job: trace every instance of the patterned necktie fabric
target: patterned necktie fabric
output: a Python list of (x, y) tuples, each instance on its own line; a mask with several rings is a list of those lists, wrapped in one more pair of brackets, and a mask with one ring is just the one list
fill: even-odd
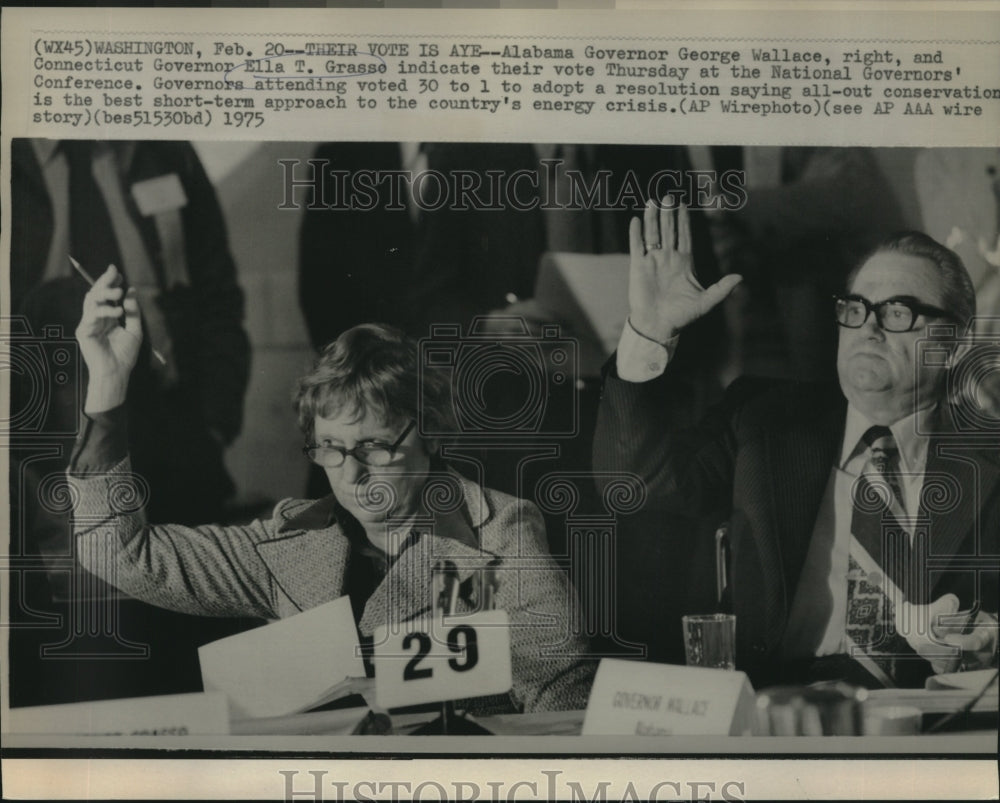
[(894, 611), (896, 602), (886, 589), (895, 587), (904, 595), (911, 584), (911, 555), (909, 535), (898, 519), (904, 512), (899, 474), (899, 454), (893, 437), (888, 427), (870, 427), (863, 437), (868, 449), (867, 462), (853, 490), (854, 507), (847, 581), (848, 600), (846, 634), (853, 643), (856, 655), (859, 650), (885, 674), (883, 681), (893, 685), (904, 671), (900, 661), (912, 660), (915, 654), (903, 637), (896, 632)]
[(899, 463), (899, 454), (892, 433), (887, 427), (879, 426), (873, 426), (864, 434), (863, 439), (868, 445), (870, 454), (868, 459), (880, 478), (884, 479), (892, 492), (893, 498), (897, 503), (902, 504), (902, 495), (899, 483), (898, 467)]

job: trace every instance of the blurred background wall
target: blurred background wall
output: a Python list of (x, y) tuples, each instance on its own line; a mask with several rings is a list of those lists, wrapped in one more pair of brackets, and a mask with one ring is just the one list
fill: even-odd
[(310, 364), (314, 354), (307, 337), (298, 301), (297, 280), (301, 210), (279, 210), (283, 189), (280, 159), (293, 158), (309, 159), (316, 147), (310, 143), (224, 143), (195, 143), (195, 147), (216, 187), (228, 225), (230, 245), (246, 300), (246, 329), (252, 345), (251, 379), (246, 397), (244, 426), (240, 436), (227, 452), (226, 461), (238, 489), (238, 501), (254, 506), (256, 502), (304, 494), (308, 466), (298, 447), (303, 443), (290, 406), (293, 383)]
[[(281, 159), (307, 159), (315, 153), (316, 143), (194, 143), (216, 187), (227, 220), (231, 247), (246, 296), (246, 326), (252, 345), (252, 376), (246, 400), (244, 432), (227, 453), (227, 462), (238, 488), (239, 502), (256, 507), (285, 496), (303, 495), (308, 467), (299, 450), (302, 441), (291, 412), (290, 399), (293, 383), (313, 358), (298, 300), (299, 231), (304, 213), (300, 210), (279, 210), (283, 192)], [(927, 191), (917, 187), (916, 166), (923, 149), (875, 149), (875, 155), (897, 197), (906, 225), (923, 229), (943, 240), (949, 233), (927, 224)], [(986, 152), (989, 159), (996, 160), (996, 152)]]

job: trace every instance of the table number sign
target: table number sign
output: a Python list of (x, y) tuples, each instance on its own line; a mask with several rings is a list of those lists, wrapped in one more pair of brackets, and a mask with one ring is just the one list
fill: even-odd
[(634, 735), (657, 736), (684, 735), (747, 735), (753, 732), (755, 720), (755, 697), (748, 679), (743, 672), (612, 659), (604, 659), (600, 663), (589, 699), (582, 735)]
[(505, 693), (512, 686), (509, 621), (506, 611), (492, 610), (464, 616), (437, 616), (405, 623), (398, 632), (392, 632), (384, 625), (374, 631), (375, 654), (375, 693), (379, 707), (390, 708)]

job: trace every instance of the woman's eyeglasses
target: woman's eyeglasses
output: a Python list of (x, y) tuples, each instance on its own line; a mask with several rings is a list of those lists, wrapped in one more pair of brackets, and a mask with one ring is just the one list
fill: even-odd
[(370, 467), (381, 467), (390, 464), (403, 441), (416, 425), (416, 420), (411, 420), (407, 426), (393, 444), (389, 444), (377, 441), (366, 441), (358, 444), (351, 449), (330, 445), (307, 445), (303, 447), (303, 453), (311, 460), (321, 466), (329, 468), (334, 468), (342, 466), (349, 455), (362, 464)]

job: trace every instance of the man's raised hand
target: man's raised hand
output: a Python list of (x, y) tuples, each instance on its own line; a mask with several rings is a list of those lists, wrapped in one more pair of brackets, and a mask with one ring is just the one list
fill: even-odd
[(651, 199), (647, 204), (641, 222), (637, 216), (631, 220), (629, 232), (630, 250), (629, 303), (631, 325), (643, 335), (662, 344), (678, 333), (683, 327), (704, 315), (724, 299), (741, 280), (739, 275), (727, 275), (708, 288), (703, 288), (694, 275), (688, 210), (682, 203), (674, 210), (671, 199), (667, 196), (660, 205)]

